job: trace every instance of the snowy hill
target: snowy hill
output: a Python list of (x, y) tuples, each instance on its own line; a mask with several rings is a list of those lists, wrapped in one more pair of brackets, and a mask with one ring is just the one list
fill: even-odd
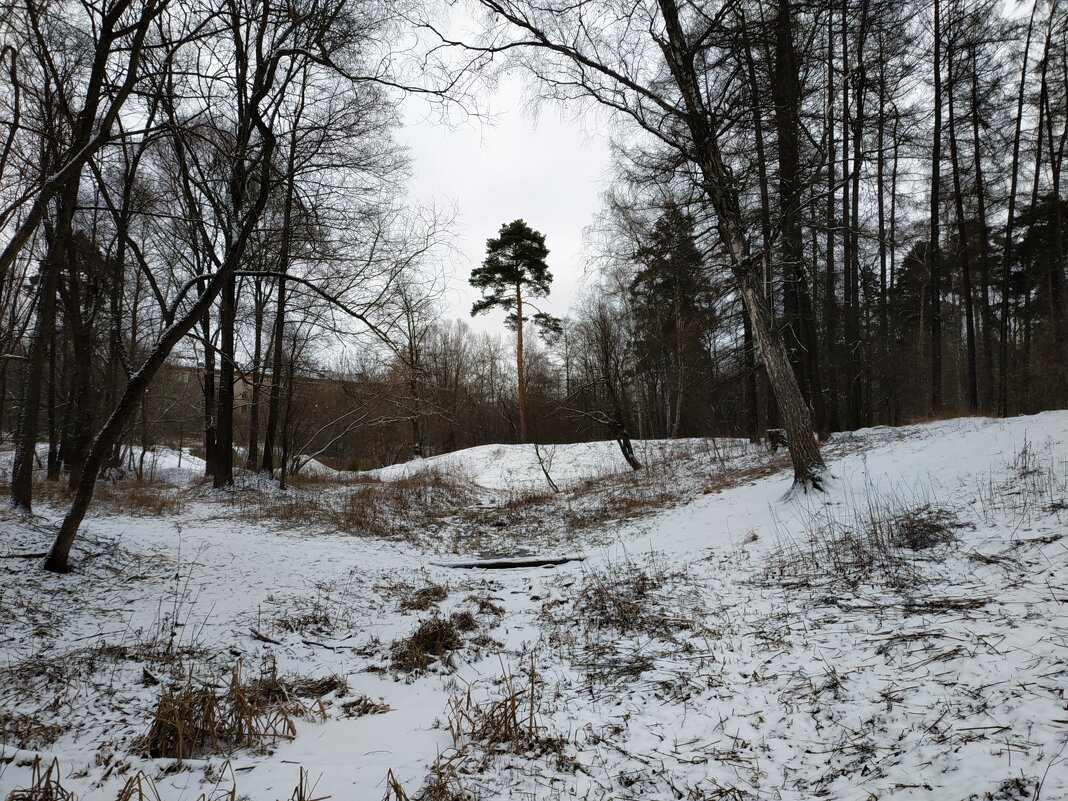
[[(75, 550), (76, 574), (44, 575), (26, 555), (46, 548), (62, 506), (44, 506), (29, 524), (6, 513), (0, 521), (0, 797), (31, 783), (34, 755), (58, 759), (63, 785), (83, 799), (112, 799), (141, 772), (165, 801), (230, 792), (260, 801), (290, 798), (303, 768), (316, 796), (338, 799), (425, 798), (1052, 799), (1068, 797), (1068, 536), (1068, 411), (1002, 420), (972, 418), (835, 436), (825, 449), (834, 479), (827, 493), (783, 499), (790, 479), (785, 461), (739, 441), (644, 443), (645, 471), (629, 471), (613, 442), (556, 446), (549, 471), (564, 492), (551, 493), (531, 446), (485, 446), (377, 471), (358, 482), (257, 500), (254, 490), (190, 497), (175, 515), (144, 518), (102, 510), (90, 518)], [(237, 664), (262, 707), (253, 742), (204, 744), (178, 759), (161, 738), (167, 699), (190, 698), (189, 687), (211, 695), (223, 722)], [(583, 557), (551, 568), (455, 569), (439, 563), (520, 552)], [(373, 535), (324, 525), (315, 508), (334, 503)], [(375, 504), (393, 493), (409, 514), (403, 538)]]

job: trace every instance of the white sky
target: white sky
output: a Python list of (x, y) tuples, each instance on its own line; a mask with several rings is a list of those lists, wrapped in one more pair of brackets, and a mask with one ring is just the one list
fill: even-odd
[(486, 240), (497, 234), (500, 226), (520, 217), (546, 236), (549, 268), (554, 277), (552, 292), (544, 310), (559, 315), (566, 312), (584, 275), (583, 231), (600, 207), (600, 194), (606, 187), (609, 154), (606, 134), (596, 129), (594, 118), (583, 122), (556, 106), (544, 106), (536, 118), (526, 108), (521, 80), (506, 77), (494, 93), (482, 99), (490, 122), (474, 121), (452, 130), (417, 100), (410, 101), (406, 110), (406, 124), (399, 137), (408, 144), (413, 161), (412, 201), (457, 207), (457, 255), (450, 259), (452, 275), (447, 301), (450, 316), (462, 317), (479, 330), (502, 330), (503, 311), (470, 319), (470, 308), (476, 296), (467, 284), (470, 270), (484, 259)]

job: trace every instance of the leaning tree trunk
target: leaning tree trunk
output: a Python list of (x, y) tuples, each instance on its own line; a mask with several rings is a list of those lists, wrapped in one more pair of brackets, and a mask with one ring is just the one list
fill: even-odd
[(669, 67), (681, 92), (686, 111), (686, 122), (693, 140), (704, 191), (716, 214), (719, 233), (731, 256), (731, 269), (753, 323), (754, 333), (763, 354), (770, 384), (775, 394), (783, 426), (787, 432), (789, 449), (794, 470), (794, 486), (803, 490), (823, 488), (827, 472), (813, 429), (810, 411), (802, 396), (781, 336), (774, 328), (770, 310), (764, 295), (759, 267), (761, 256), (751, 254), (742, 223), (739, 200), (732, 174), (723, 159), (712, 123), (712, 116), (706, 108), (690, 50), (679, 17), (675, 0), (658, 0), (666, 26), (668, 41), (664, 48)]
[(61, 573), (69, 572), (69, 553), (92, 499), (98, 474), (131, 416), (138, 408), (153, 379), (174, 347), (202, 317), (221, 289), (222, 281), (234, 268), (232, 263), (220, 270), (187, 313), (167, 328), (140, 368), (129, 378), (117, 404), (91, 444), (71, 504), (44, 564), (46, 570)]

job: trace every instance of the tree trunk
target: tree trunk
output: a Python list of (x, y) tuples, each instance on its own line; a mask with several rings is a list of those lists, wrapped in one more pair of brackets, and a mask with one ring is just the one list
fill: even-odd
[(79, 183), (73, 180), (62, 192), (56, 221), (48, 252), (42, 264), (38, 283), (37, 312), (24, 370), (15, 440), (15, 450), (11, 489), (11, 497), (14, 508), (28, 511), (32, 510), (32, 475), (36, 453), (41, 395), (47, 349), (52, 338), (55, 323), (59, 277), (68, 254)]
[(1002, 417), (1008, 416), (1008, 371), (1009, 299), (1017, 187), (1021, 137), (1030, 45), (1032, 38), (1034, 19), (1037, 8), (1037, 0), (1032, 5), (1025, 43), (1024, 54), (1019, 87), (1010, 172), (1010, 184), (1002, 266), (1001, 307), (999, 361), (998, 413)]
[(259, 417), (262, 386), (263, 366), (262, 339), (266, 298), (263, 293), (261, 279), (256, 278), (254, 324), (254, 347), (251, 374), (252, 393), (249, 414), (248, 442), (246, 456), (246, 469), (253, 471), (259, 467)]
[(947, 77), (948, 85), (947, 102), (951, 159), (959, 244), (960, 262), (962, 273), (965, 310), (968, 409), (971, 414), (976, 414), (978, 410), (977, 366), (972, 284), (966, 221), (963, 200), (960, 164), (956, 131), (956, 119), (954, 105), (954, 85), (956, 78), (953, 68), (954, 54), (950, 52), (947, 59)]
[(979, 294), (982, 349), (982, 409), (987, 412), (993, 408), (994, 390), (994, 367), (993, 318), (990, 297), (990, 268), (992, 261), (990, 250), (990, 234), (986, 210), (986, 195), (980, 143), (980, 117), (978, 93), (978, 66), (975, 46), (972, 51), (971, 109), (975, 180), (975, 189), (980, 240), (979, 245), (979, 264), (980, 290)]
[[(744, 43), (750, 96), (754, 127), (760, 198), (761, 240), (762, 268), (765, 294), (774, 322), (775, 308), (774, 265), (772, 244), (773, 238), (770, 196), (763, 118), (760, 100), (760, 88), (757, 78), (751, 42), (746, 32)], [(766, 416), (766, 427), (778, 427), (778, 411), (773, 392), (769, 391), (767, 395)], [(747, 310), (742, 309), (744, 318), (751, 327), (751, 322)], [(756, 375), (753, 376), (753, 396), (755, 404), (757, 396), (755, 389)], [(754, 427), (754, 436), (758, 436), (759, 420)]]
[(836, 164), (837, 144), (835, 138), (834, 65), (835, 60), (834, 49), (835, 35), (832, 15), (828, 15), (827, 72), (827, 104), (826, 111), (827, 141), (826, 145), (828, 178), (825, 225), (826, 231), (826, 261), (824, 297), (825, 347), (828, 368), (827, 383), (827, 423), (826, 430), (830, 433), (841, 429), (838, 388), (837, 298), (835, 257), (836, 203)]
[(236, 315), (236, 279), (232, 274), (225, 281), (221, 296), (219, 321), (220, 331), (220, 350), (219, 383), (217, 391), (216, 436), (216, 468), (213, 478), (213, 487), (218, 488), (233, 486), (233, 433), (235, 390), (235, 337)]
[(264, 437), (261, 472), (272, 474), (274, 469), (275, 434), (278, 428), (281, 409), (281, 401), (284, 342), (284, 331), (286, 312), (286, 282), (284, 273), (279, 273), (278, 280), (275, 318), (273, 328), (273, 348), (268, 407), (268, 415)]
[(519, 443), (525, 443), (527, 431), (526, 426), (526, 405), (523, 348), (523, 309), (521, 289), (521, 284), (516, 283), (517, 351), (518, 396), (518, 415)]
[(941, 271), (939, 214), (942, 122), (941, 41), (941, 0), (934, 0), (934, 54), (933, 58), (934, 106), (933, 141), (931, 163), (930, 232), (927, 256), (931, 278), (930, 290), (931, 359), (930, 412), (935, 415), (940, 414), (943, 406), (942, 347)]
[(865, 122), (866, 67), (864, 55), (864, 44), (868, 28), (868, 4), (866, 0), (861, 1), (861, 17), (857, 40), (856, 64), (853, 73), (855, 80), (854, 100), (855, 110), (852, 121), (851, 142), (852, 148), (850, 225), (845, 234), (850, 238), (850, 258), (845, 266), (848, 274), (850, 291), (846, 311), (847, 362), (849, 371), (848, 414), (851, 423), (850, 427), (855, 429), (867, 423), (864, 413), (864, 371), (871, 367), (861, 329), (860, 228), (860, 180), (863, 157), (863, 141)]
[(784, 310), (787, 326), (788, 348), (803, 398), (814, 406), (818, 425), (822, 426), (822, 396), (818, 384), (818, 345), (804, 267), (801, 184), (798, 175), (801, 86), (793, 36), (794, 26), (790, 0), (779, 0), (775, 24), (775, 74), (772, 80), (779, 162), (779, 184), (784, 292)]
[(755, 356), (755, 346), (750, 318), (743, 305), (742, 311), (744, 360), (746, 373), (744, 385), (747, 427), (747, 432), (750, 442), (758, 442), (760, 437), (757, 380), (757, 372)]
[(211, 336), (210, 315), (210, 305), (205, 310), (200, 321), (201, 333), (204, 351), (203, 402), (205, 477), (215, 478), (217, 466), (215, 400), (216, 393), (215, 358), (215, 351)]
[(720, 236), (731, 256), (731, 269), (750, 315), (787, 434), (794, 471), (794, 486), (805, 490), (822, 489), (826, 476), (826, 469), (813, 431), (810, 413), (799, 388), (781, 337), (776, 331), (762, 288), (762, 279), (757, 262), (751, 255), (742, 224), (739, 201), (730, 172), (722, 157), (716, 135), (711, 126), (712, 117), (705, 105), (691, 55), (674, 0), (658, 0), (666, 27), (668, 42), (664, 49), (670, 69), (681, 92), (705, 194), (715, 212)]

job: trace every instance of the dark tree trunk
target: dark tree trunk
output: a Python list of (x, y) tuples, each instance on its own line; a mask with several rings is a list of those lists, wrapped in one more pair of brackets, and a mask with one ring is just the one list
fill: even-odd
[(56, 221), (46, 257), (42, 263), (37, 292), (37, 311), (24, 371), (15, 439), (15, 450), (11, 489), (12, 504), (17, 509), (28, 511), (32, 510), (32, 475), (36, 453), (41, 395), (46, 357), (55, 325), (59, 278), (70, 249), (70, 241), (78, 190), (78, 181), (72, 181), (62, 192)]
[(219, 384), (217, 389), (216, 438), (216, 468), (213, 478), (213, 487), (218, 488), (232, 486), (234, 482), (233, 468), (235, 377), (236, 279), (232, 274), (225, 282), (221, 296), (219, 321), (220, 331), (220, 349)]
[(1034, 20), (1037, 4), (1036, 0), (1032, 7), (1028, 25), (1017, 102), (1010, 173), (1010, 184), (1002, 266), (1001, 304), (999, 358), (998, 414), (1003, 417), (1008, 416), (1009, 316), (1009, 301), (1011, 282), (1011, 270), (1020, 148), (1030, 45), (1032, 37)]
[(263, 361), (262, 344), (265, 308), (267, 298), (263, 293), (261, 279), (256, 279), (254, 315), (254, 346), (251, 373), (251, 400), (249, 412), (249, 420), (248, 443), (246, 457), (246, 469), (253, 471), (259, 467), (259, 423), (263, 370)]
[(827, 386), (827, 432), (833, 432), (841, 429), (838, 386), (839, 375), (837, 331), (837, 299), (835, 258), (836, 204), (836, 172), (837, 146), (835, 134), (836, 107), (834, 101), (835, 34), (832, 15), (828, 15), (827, 70), (827, 108), (826, 112), (827, 142), (826, 147), (828, 176), (825, 226), (826, 230), (826, 265), (823, 310), (825, 326), (825, 349), (828, 367)]
[(758, 262), (752, 256), (741, 219), (739, 200), (710, 121), (687, 41), (674, 0), (658, 0), (666, 24), (667, 42), (664, 48), (669, 67), (681, 92), (705, 194), (716, 214), (719, 233), (731, 256), (731, 269), (749, 313), (788, 436), (796, 487), (822, 489), (827, 471), (813, 430), (809, 409), (800, 391), (781, 337), (776, 331), (763, 290), (763, 281)]
[(889, 248), (885, 205), (886, 177), (886, 109), (887, 95), (886, 72), (883, 31), (880, 27), (878, 40), (880, 61), (879, 67), (877, 127), (876, 188), (879, 265), (878, 329), (879, 386), (884, 405), (888, 398), (891, 381), (890, 369), (888, 266)]
[(974, 45), (971, 52), (972, 67), (971, 100), (972, 140), (974, 156), (975, 190), (979, 228), (979, 266), (980, 290), (979, 294), (982, 349), (982, 407), (984, 411), (992, 411), (994, 403), (994, 356), (993, 333), (994, 324), (990, 298), (990, 269), (993, 259), (990, 249), (990, 234), (986, 208), (986, 192), (983, 172), (980, 133), (980, 112), (978, 82), (979, 78), (976, 50)]
[(48, 384), (46, 396), (46, 421), (48, 436), (48, 446), (46, 466), (46, 480), (51, 481), (58, 481), (60, 473), (59, 430), (57, 401), (58, 393), (57, 389), (59, 373), (56, 352), (58, 338), (54, 326), (50, 336), (49, 349), (49, 363)]
[(932, 414), (940, 415), (943, 405), (942, 357), (942, 341), (941, 274), (939, 208), (941, 185), (942, 92), (941, 69), (942, 36), (941, 25), (941, 0), (934, 0), (934, 54), (933, 58), (934, 106), (933, 141), (931, 160), (930, 233), (927, 255), (931, 278), (930, 287), (931, 364), (930, 407)]
[[(775, 279), (772, 243), (773, 239), (769, 182), (767, 168), (766, 149), (760, 87), (757, 78), (751, 42), (746, 32), (744, 43), (750, 99), (753, 118), (760, 198), (761, 242), (762, 267), (765, 296), (769, 305), (773, 321), (775, 316)], [(766, 427), (778, 427), (778, 411), (773, 392), (766, 392)], [(751, 328), (751, 319), (747, 310), (743, 310), (743, 316)], [(757, 394), (754, 389), (753, 398), (756, 403)], [(767, 371), (761, 370), (765, 380)], [(754, 385), (757, 378), (754, 374)]]
[(747, 427), (747, 433), (751, 442), (758, 442), (760, 438), (758, 390), (757, 386), (757, 372), (755, 354), (755, 346), (750, 318), (743, 305), (742, 311), (743, 325), (743, 344), (746, 375), (744, 384)]
[(522, 284), (516, 283), (516, 314), (517, 370), (518, 430), (520, 443), (525, 443), (527, 434), (526, 413), (526, 392), (524, 370)]
[(775, 24), (775, 74), (772, 80), (779, 164), (779, 190), (782, 239), (783, 243), (782, 253), (787, 345), (803, 399), (814, 406), (817, 425), (823, 428), (822, 401), (818, 377), (818, 344), (805, 272), (802, 224), (802, 189), (799, 177), (799, 146), (801, 86), (793, 36), (794, 26), (790, 0), (779, 0)]
[(866, 70), (864, 54), (864, 44), (868, 28), (868, 0), (861, 0), (860, 21), (857, 40), (856, 64), (852, 72), (855, 81), (854, 98), (855, 112), (852, 119), (851, 142), (852, 148), (850, 225), (846, 232), (850, 240), (850, 257), (846, 265), (850, 288), (846, 319), (847, 361), (849, 373), (848, 412), (851, 428), (855, 429), (867, 423), (864, 413), (864, 373), (870, 366), (861, 332), (861, 326), (860, 233), (860, 184), (865, 118)]
[(207, 306), (199, 323), (201, 330), (201, 337), (204, 351), (203, 402), (204, 430), (205, 477), (214, 478), (217, 472), (215, 398), (216, 394), (215, 353), (210, 322), (210, 306)]

